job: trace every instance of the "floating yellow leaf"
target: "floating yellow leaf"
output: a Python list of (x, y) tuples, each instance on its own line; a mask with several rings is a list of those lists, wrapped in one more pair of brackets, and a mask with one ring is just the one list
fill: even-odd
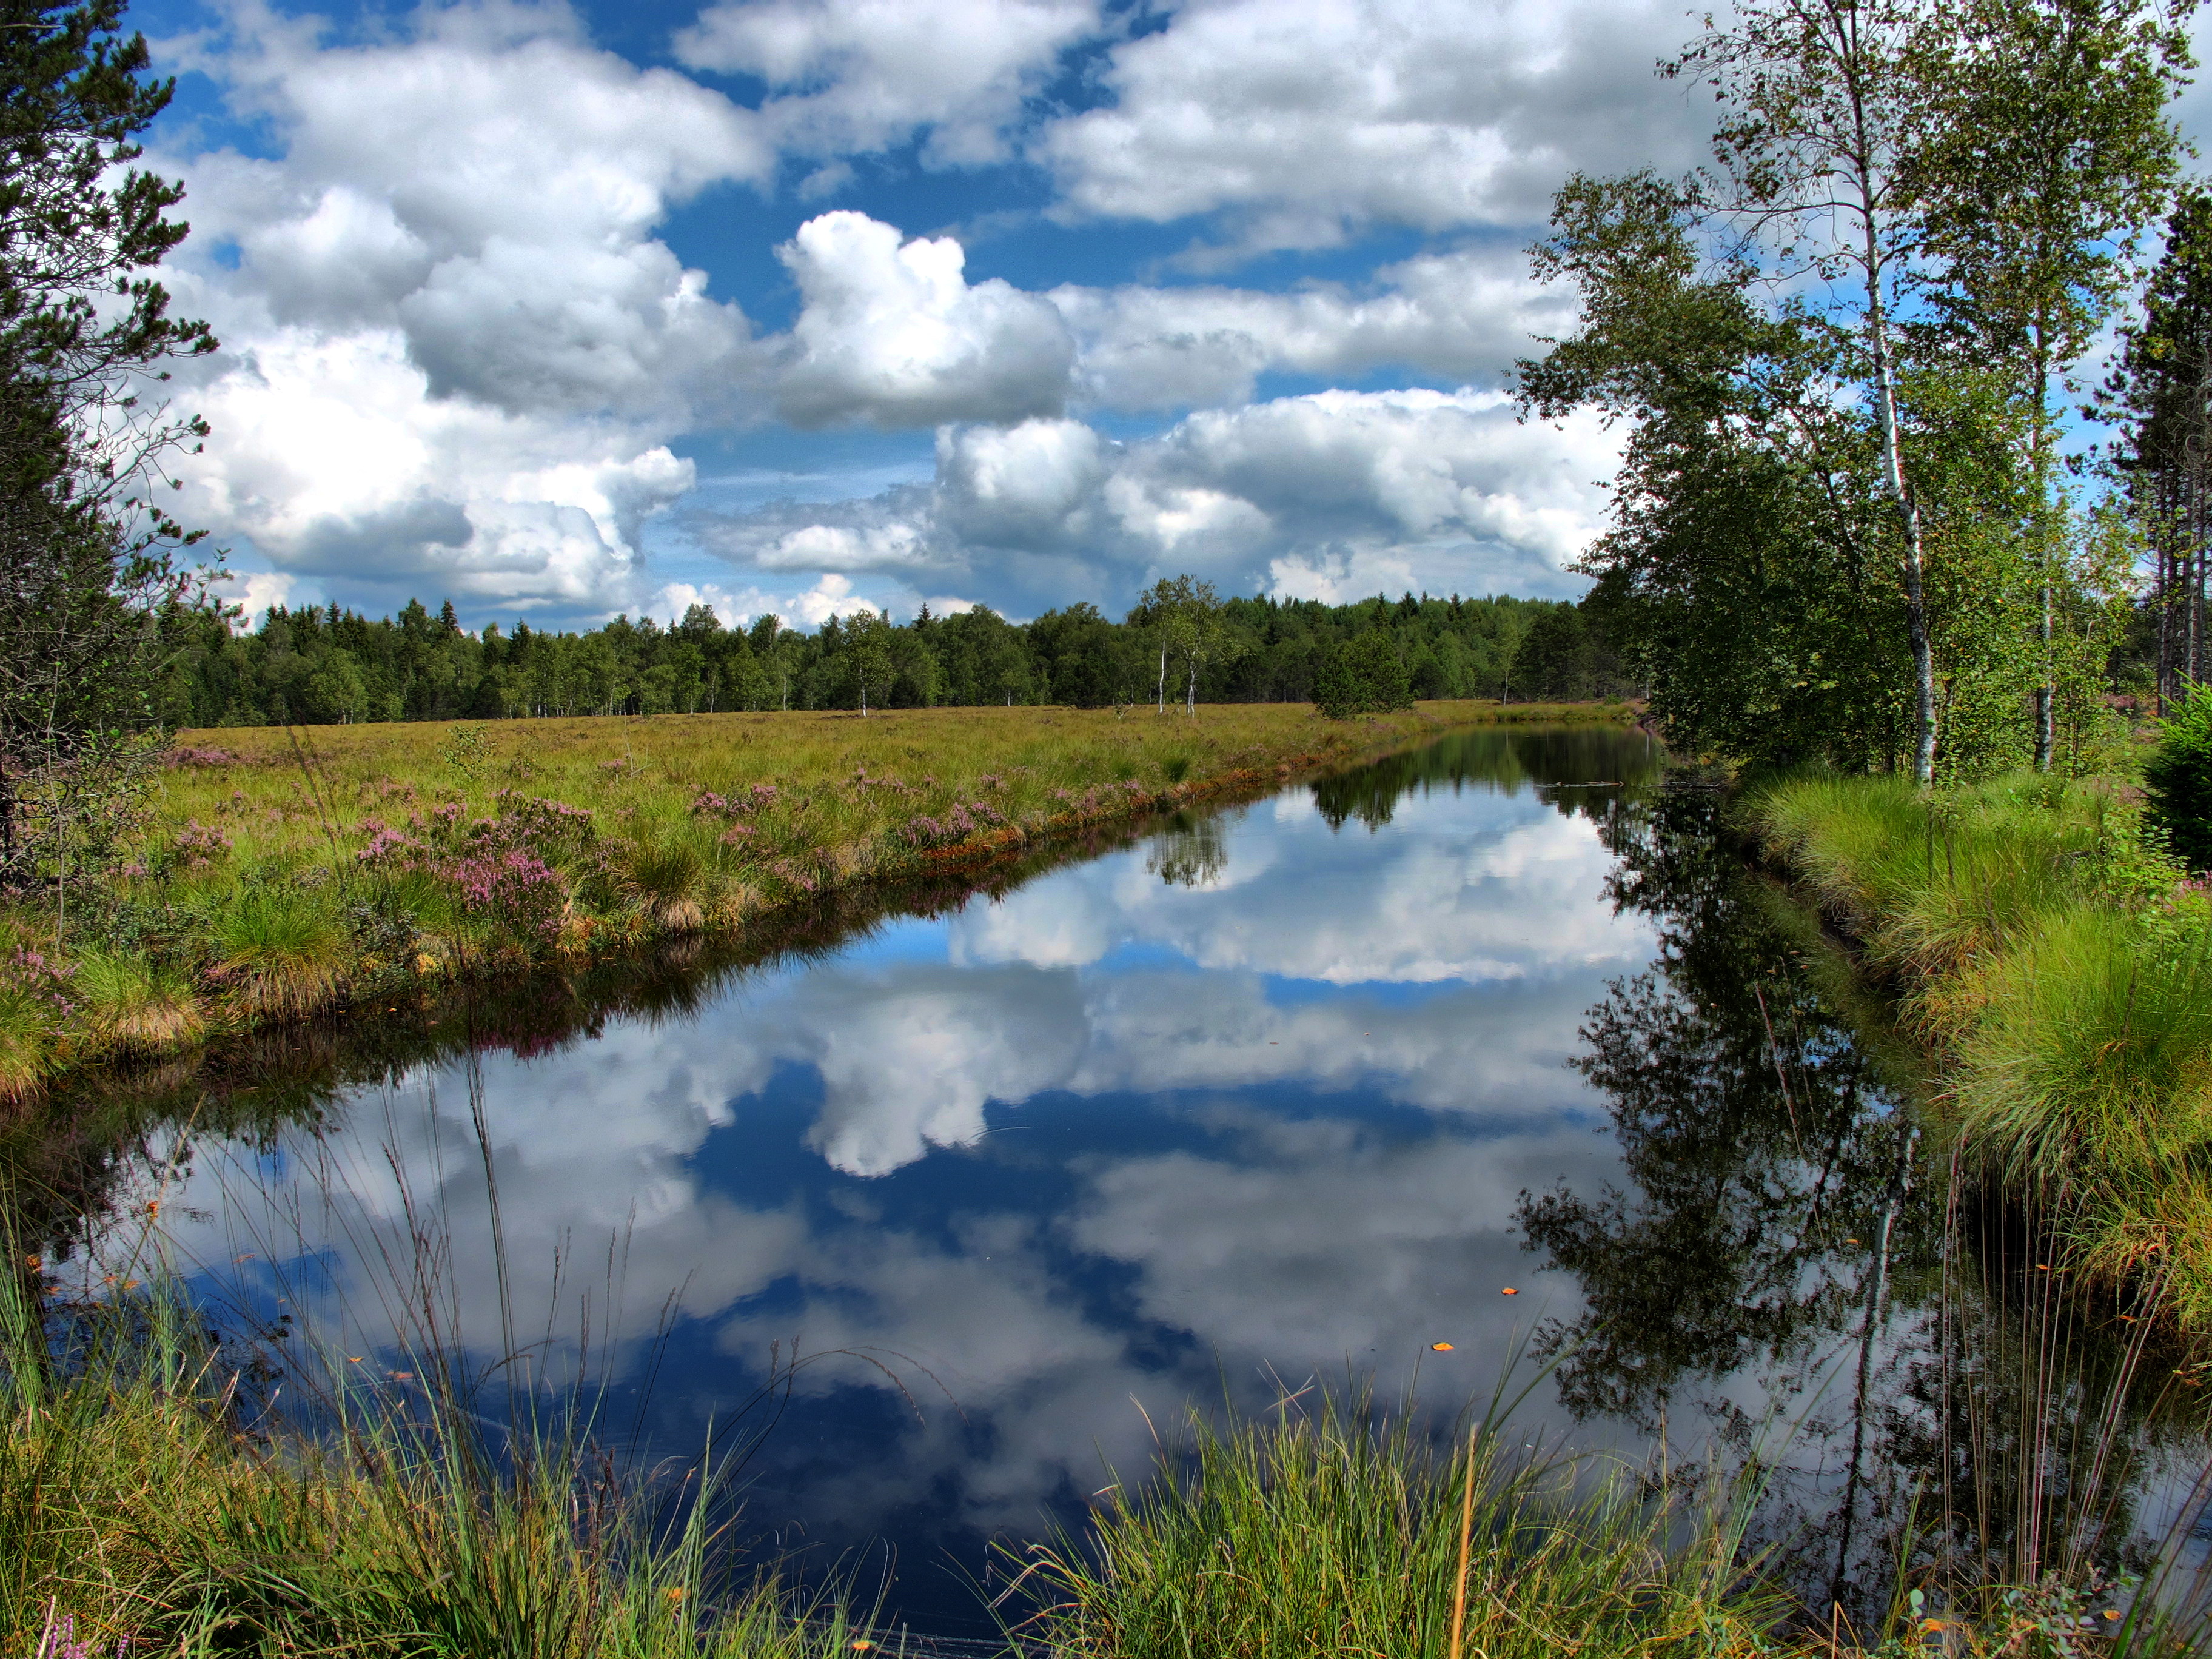
[(1453, 1350), (1455, 1345), (1449, 1342), (1439, 1341), (1431, 1345), (1432, 1351), (1438, 1352), (1449, 1352)]
[(1507, 1296), (1514, 1296), (1519, 1294), (1516, 1287), (1504, 1287), (1501, 1293)]

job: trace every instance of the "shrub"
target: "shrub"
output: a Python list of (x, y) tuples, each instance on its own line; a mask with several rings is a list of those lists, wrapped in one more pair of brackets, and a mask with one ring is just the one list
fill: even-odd
[(550, 944), (558, 936), (568, 903), (568, 890), (557, 873), (539, 859), (520, 848), (498, 852), (481, 851), (442, 866), (438, 872), (457, 887), (465, 911), (488, 918), (503, 933), (517, 939), (535, 944)]
[(1321, 713), (1332, 719), (1343, 719), (1363, 714), (1407, 710), (1414, 705), (1411, 685), (1395, 638), (1388, 631), (1376, 628), (1329, 650), (1323, 658), (1315, 680), (1315, 702)]
[(2158, 749), (2144, 769), (2148, 816), (2154, 825), (2164, 832), (2172, 850), (2194, 872), (2212, 869), (2212, 686), (2197, 687), (2166, 722)]

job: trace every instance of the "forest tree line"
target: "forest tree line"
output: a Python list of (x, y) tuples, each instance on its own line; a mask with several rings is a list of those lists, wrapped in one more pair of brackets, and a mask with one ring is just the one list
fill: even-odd
[(1510, 598), (1381, 597), (1344, 605), (1260, 597), (1217, 599), (1203, 584), (1182, 577), (1161, 583), (1121, 621), (1081, 602), (1018, 624), (984, 607), (896, 623), (878, 613), (831, 618), (813, 632), (787, 627), (773, 614), (730, 627), (702, 604), (666, 624), (624, 616), (592, 629), (463, 629), (450, 601), (435, 611), (412, 600), (396, 617), (373, 618), (337, 606), (269, 609), (252, 629), (240, 632), (210, 609), (175, 614), (173, 646), (161, 699), (166, 724), (189, 726), (1000, 704), (1117, 705), (1313, 700), (1333, 653), (1377, 635), (1407, 696), (1420, 698), (1584, 699), (1629, 690), (1582, 608), (1570, 603)]

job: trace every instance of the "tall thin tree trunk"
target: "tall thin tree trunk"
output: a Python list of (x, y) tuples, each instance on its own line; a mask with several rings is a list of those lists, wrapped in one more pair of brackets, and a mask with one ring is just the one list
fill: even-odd
[(1881, 295), (1881, 263), (1869, 190), (1865, 190), (1863, 214), (1869, 307), (1868, 325), (1875, 383), (1876, 409), (1882, 443), (1883, 489), (1897, 514), (1905, 542), (1905, 581), (1908, 641), (1912, 659), (1916, 698), (1916, 732), (1912, 764), (1914, 782), (1925, 787), (1932, 783), (1936, 732), (1935, 684), (1924, 592), (1924, 552), (1920, 518), (1904, 476), (1893, 372)]
[(2035, 334), (2033, 467), (2037, 489), (2040, 672), (2034, 696), (2034, 768), (2039, 774), (2049, 771), (2055, 749), (2054, 574), (2052, 555), (2058, 526), (2051, 509), (2050, 435), (2048, 428), (2049, 353), (2039, 315)]
[(2171, 632), (2172, 583), (2170, 533), (2162, 528), (2154, 554), (2155, 563), (2154, 592), (2157, 608), (2158, 627), (2154, 680), (2154, 712), (2160, 720), (2166, 716), (2171, 669)]

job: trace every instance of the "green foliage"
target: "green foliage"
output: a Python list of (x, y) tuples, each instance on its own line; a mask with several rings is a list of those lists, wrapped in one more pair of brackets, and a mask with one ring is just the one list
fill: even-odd
[(2193, 872), (2212, 871), (2212, 687), (2197, 686), (2163, 726), (2156, 751), (2143, 768), (2148, 821), (2165, 836), (2171, 848)]
[(164, 619), (188, 605), (195, 586), (175, 556), (190, 538), (152, 500), (162, 453), (204, 435), (204, 425), (138, 401), (139, 381), (167, 358), (213, 349), (206, 325), (170, 319), (162, 285), (144, 275), (185, 237), (186, 227), (167, 217), (182, 187), (131, 166), (141, 153), (134, 140), (169, 102), (171, 83), (149, 81), (143, 38), (120, 34), (121, 0), (22, 0), (0, 18), (0, 76), (9, 88), (0, 126), (0, 864), (18, 878), (38, 855), (26, 851), (6, 774), (65, 765), (88, 743), (150, 720)]
[(1376, 628), (1331, 649), (1323, 660), (1315, 683), (1315, 703), (1322, 714), (1334, 719), (1410, 708), (1414, 699), (1399, 642), (1389, 630)]
[(1121, 623), (1082, 603), (1015, 625), (984, 607), (896, 624), (880, 616), (834, 619), (809, 635), (764, 616), (745, 630), (727, 629), (702, 605), (671, 625), (624, 617), (586, 633), (461, 629), (450, 604), (437, 612), (411, 600), (395, 618), (373, 619), (336, 608), (270, 609), (253, 631), (237, 635), (204, 615), (172, 620), (172, 665), (162, 690), (164, 717), (179, 726), (235, 726), (813, 709), (892, 708), (1054, 704), (1098, 708), (1169, 698), (1173, 681), (1186, 704), (1309, 701), (1331, 647), (1379, 628), (1395, 639), (1414, 697), (1431, 700), (1536, 695), (1576, 697), (1603, 695), (1622, 685), (1603, 629), (1555, 621), (1575, 641), (1559, 672), (1542, 671), (1548, 690), (1526, 686), (1514, 666), (1522, 637), (1538, 618), (1574, 618), (1578, 608), (1554, 601), (1406, 596), (1343, 605), (1237, 597), (1200, 605), (1200, 584), (1168, 581), (1170, 605), (1153, 595)]
[(1512, 662), (1511, 685), (1516, 695), (1532, 699), (1574, 702), (1621, 695), (1628, 687), (1617, 665), (1605, 634), (1605, 611), (1602, 603), (1596, 605), (1563, 606), (1538, 612), (1522, 638)]
[(1600, 583), (1590, 604), (1679, 748), (1775, 765), (1819, 758), (1850, 771), (1886, 767), (1956, 780), (2056, 758), (2063, 716), (2074, 762), (2100, 744), (2096, 691), (2118, 632), (2131, 561), (2056, 484), (2052, 402), (2124, 292), (2136, 240), (2170, 187), (2180, 150), (2166, 106), (2189, 61), (2179, 22), (2148, 3), (1936, 5), (1927, 0), (1760, 2), (1712, 20), (1668, 72), (1710, 84), (1720, 105), (1711, 168), (1676, 184), (1650, 174), (1571, 179), (1555, 197), (1552, 234), (1533, 251), (1537, 275), (1577, 288), (1579, 331), (1518, 370), (1523, 406), (1549, 418), (1583, 407), (1632, 424), (1609, 532), (1583, 560)]

